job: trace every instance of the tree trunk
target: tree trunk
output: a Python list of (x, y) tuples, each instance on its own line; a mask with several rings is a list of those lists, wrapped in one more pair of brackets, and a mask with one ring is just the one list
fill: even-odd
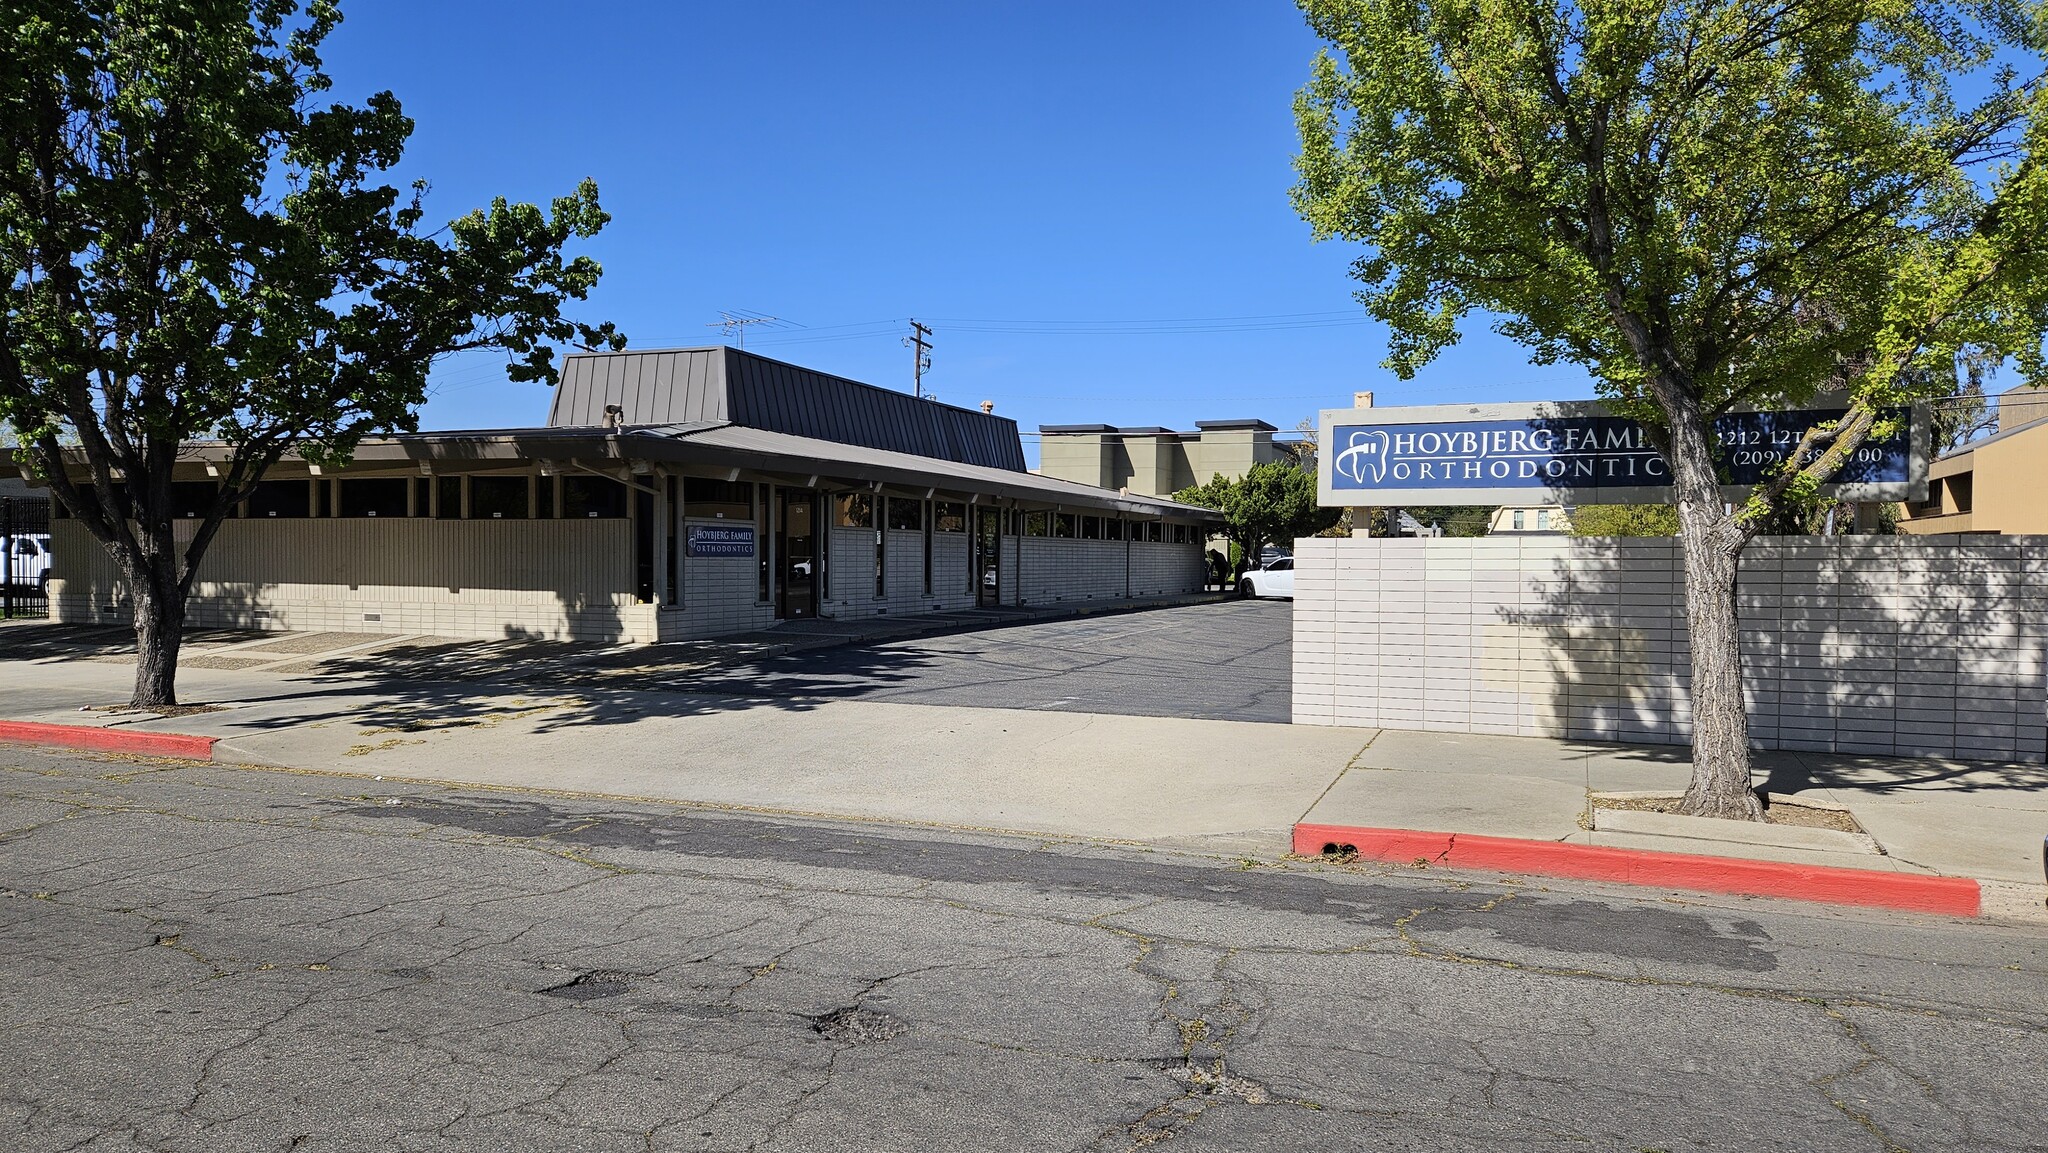
[(133, 573), (129, 579), (134, 601), (134, 625), (137, 641), (137, 666), (131, 707), (144, 708), (177, 705), (175, 682), (186, 604), (185, 592), (175, 574), (165, 577), (158, 570)]
[(1736, 590), (1739, 560), (1749, 535), (1726, 513), (1706, 428), (1695, 412), (1683, 421), (1673, 414), (1667, 455), (1672, 470), (1685, 576), (1688, 633), (1690, 638), (1693, 775), (1680, 806), (1688, 815), (1763, 820), (1763, 810), (1751, 786), (1751, 754), (1743, 688)]

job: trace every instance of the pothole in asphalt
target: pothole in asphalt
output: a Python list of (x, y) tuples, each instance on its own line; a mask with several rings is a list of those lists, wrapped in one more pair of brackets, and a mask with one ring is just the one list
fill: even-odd
[(1253, 1105), (1268, 1104), (1274, 1100), (1273, 1093), (1264, 1085), (1251, 1079), (1230, 1073), (1218, 1063), (1211, 1068), (1185, 1061), (1162, 1061), (1157, 1065), (1168, 1077), (1185, 1085), (1194, 1092), (1235, 1097)]
[(620, 995), (629, 990), (626, 974), (608, 970), (594, 970), (579, 974), (567, 982), (540, 990), (541, 994), (574, 1001), (586, 1001), (602, 999)]
[(809, 1018), (812, 1030), (828, 1040), (849, 1045), (869, 1044), (885, 1041), (899, 1035), (908, 1028), (907, 1023), (890, 1015), (853, 1005)]

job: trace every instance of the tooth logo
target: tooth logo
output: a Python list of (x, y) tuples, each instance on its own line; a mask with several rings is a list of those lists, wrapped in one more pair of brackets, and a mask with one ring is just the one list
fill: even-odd
[(1379, 430), (1351, 432), (1346, 445), (1333, 462), (1334, 471), (1338, 474), (1350, 478), (1354, 484), (1364, 485), (1370, 470), (1372, 484), (1378, 485), (1384, 481), (1387, 469), (1388, 433)]

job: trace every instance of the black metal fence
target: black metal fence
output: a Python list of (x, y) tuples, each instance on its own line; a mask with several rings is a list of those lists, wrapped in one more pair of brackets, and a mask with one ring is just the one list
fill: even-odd
[(49, 613), (48, 586), (52, 565), (50, 525), (51, 505), (47, 498), (0, 497), (0, 619), (47, 617)]

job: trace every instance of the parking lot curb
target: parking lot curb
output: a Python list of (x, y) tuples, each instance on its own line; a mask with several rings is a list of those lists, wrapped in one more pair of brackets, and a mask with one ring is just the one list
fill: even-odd
[(1974, 917), (1982, 915), (1982, 889), (1975, 879), (1857, 869), (1416, 830), (1373, 828), (1301, 823), (1293, 827), (1293, 852), (1305, 856), (1351, 852), (1368, 860), (1622, 883), (1633, 885)]
[(0, 741), (49, 745), (126, 753), (210, 760), (217, 738), (193, 735), (35, 722), (0, 721)]

